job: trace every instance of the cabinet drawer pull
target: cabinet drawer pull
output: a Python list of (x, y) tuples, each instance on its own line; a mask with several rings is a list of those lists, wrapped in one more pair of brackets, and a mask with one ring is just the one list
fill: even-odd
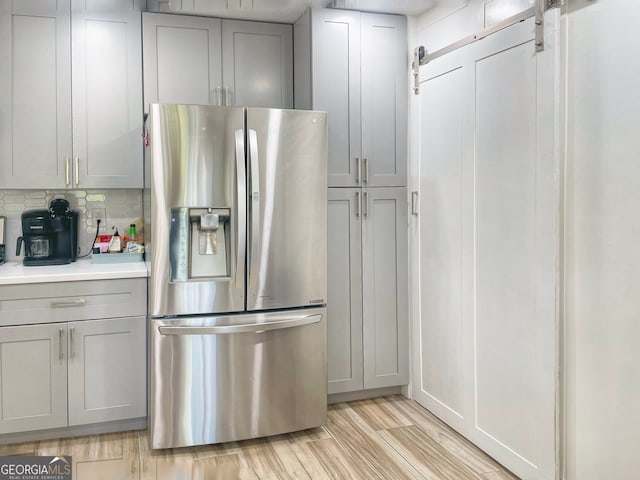
[(368, 158), (365, 157), (363, 160), (364, 164), (364, 172), (363, 183), (368, 183), (369, 179), (369, 165)]
[(67, 186), (70, 185), (71, 180), (70, 177), (70, 163), (71, 159), (70, 157), (66, 157), (65, 162), (65, 174), (66, 184)]
[(63, 328), (60, 328), (59, 331), (59, 359), (63, 359)]
[(76, 300), (55, 300), (50, 302), (51, 307), (56, 308), (72, 307), (79, 306), (84, 306), (87, 300), (83, 299), (78, 299)]
[(368, 193), (369, 192), (365, 191), (363, 193), (363, 204), (362, 211), (363, 216), (368, 216), (369, 211), (368, 198)]
[(412, 192), (411, 193), (411, 211), (412, 215), (417, 216), (418, 214), (418, 191), (414, 191)]

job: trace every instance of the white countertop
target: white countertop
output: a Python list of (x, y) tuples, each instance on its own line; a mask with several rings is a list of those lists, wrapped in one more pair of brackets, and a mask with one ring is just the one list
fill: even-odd
[(110, 264), (92, 264), (90, 259), (83, 259), (67, 265), (45, 266), (30, 266), (26, 267), (20, 262), (8, 262), (0, 266), (0, 285), (23, 284), (56, 282), (134, 278), (146, 278), (148, 274), (145, 262)]

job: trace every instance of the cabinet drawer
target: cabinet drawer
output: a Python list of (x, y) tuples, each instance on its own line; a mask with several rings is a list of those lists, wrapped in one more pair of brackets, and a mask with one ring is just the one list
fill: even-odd
[(146, 279), (121, 279), (117, 280), (96, 280), (92, 281), (15, 285), (0, 286), (0, 326), (73, 321), (78, 320), (125, 317), (146, 315)]

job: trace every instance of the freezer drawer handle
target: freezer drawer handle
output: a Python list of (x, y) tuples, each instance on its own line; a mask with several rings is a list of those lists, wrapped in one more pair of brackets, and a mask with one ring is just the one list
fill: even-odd
[(221, 334), (250, 333), (257, 333), (269, 330), (275, 330), (302, 326), (317, 323), (321, 321), (322, 315), (319, 314), (289, 319), (276, 320), (265, 323), (256, 323), (235, 325), (203, 327), (179, 326), (163, 326), (157, 327), (161, 335), (198, 335)]
[(55, 308), (68, 307), (84, 306), (87, 300), (83, 299), (78, 299), (76, 300), (61, 300), (51, 301), (50, 303), (51, 307)]

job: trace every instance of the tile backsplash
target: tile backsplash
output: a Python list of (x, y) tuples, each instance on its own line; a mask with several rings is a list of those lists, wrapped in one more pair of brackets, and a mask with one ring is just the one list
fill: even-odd
[(21, 215), (24, 210), (48, 208), (50, 201), (55, 198), (64, 198), (68, 200), (72, 209), (79, 212), (79, 224), (78, 243), (82, 256), (89, 251), (96, 232), (96, 219), (101, 218), (100, 234), (107, 234), (112, 233), (112, 226), (116, 226), (121, 234), (126, 235), (130, 224), (135, 222), (138, 232), (142, 233), (143, 225), (142, 190), (118, 189), (116, 190), (0, 190), (0, 216), (6, 217), (5, 235), (6, 249), (8, 260), (16, 260), (15, 252), (16, 238), (22, 234), (21, 221)]

